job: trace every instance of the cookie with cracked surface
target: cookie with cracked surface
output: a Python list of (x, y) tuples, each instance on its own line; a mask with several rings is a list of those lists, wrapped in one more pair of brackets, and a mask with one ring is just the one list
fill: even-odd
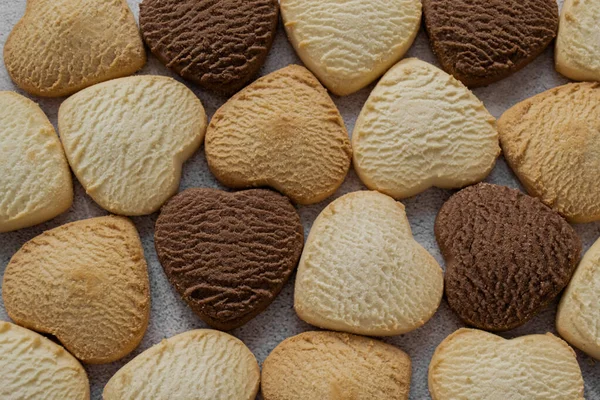
[(254, 400), (258, 391), (260, 379), (260, 370), (256, 359), (244, 343), (229, 334), (212, 330), (193, 330), (166, 339), (137, 356), (118, 371), (109, 381), (104, 389), (103, 400), (116, 400), (138, 398), (151, 398), (157, 400), (168, 400), (173, 398), (175, 393), (177, 398), (187, 399), (234, 400)]
[(574, 223), (590, 222), (600, 220), (600, 181), (597, 174), (600, 169), (600, 83), (584, 83), (565, 85), (549, 90), (519, 103), (505, 112), (497, 122), (501, 145), (506, 160), (528, 192)]
[(443, 400), (466, 399), (474, 400), (493, 399), (528, 400), (561, 400), (565, 399), (584, 400), (584, 383), (575, 352), (562, 340), (549, 333), (523, 336), (508, 340), (496, 335), (478, 330), (462, 328), (450, 335), (439, 345), (434, 354), (429, 367), (429, 389), (433, 400)]
[(73, 190), (70, 170), (60, 141), (52, 125), (44, 113), (36, 103), (14, 92), (0, 91), (0, 161), (0, 223), (0, 232), (7, 232), (35, 225), (53, 218), (69, 209), (73, 201)]
[(600, 360), (600, 316), (600, 239), (586, 252), (562, 297), (558, 309), (556, 320), (557, 330), (562, 337), (572, 345), (580, 349), (596, 359)]
[(155, 245), (159, 259), (169, 280), (192, 310), (204, 321), (215, 328), (229, 330), (241, 326), (267, 308), (281, 290), (298, 263), (304, 242), (303, 230), (298, 213), (287, 198), (270, 190), (256, 189), (232, 193), (214, 189), (195, 189), (186, 190), (172, 198), (162, 209), (156, 224), (155, 235)]
[(372, 92), (357, 120), (352, 138), (354, 168), (364, 184), (371, 189), (380, 191), (397, 199), (411, 197), (433, 186), (447, 189), (460, 188), (483, 180), (491, 171), (500, 152), (496, 122), (480, 100), (461, 83), (443, 71), (425, 62), (413, 58), (403, 60), (387, 72)]
[(0, 398), (8, 400), (52, 398), (57, 399), (90, 400), (89, 382), (85, 371), (79, 362), (61, 346), (34, 332), (8, 322), (0, 321), (0, 371)]
[(142, 68), (146, 61), (144, 46), (133, 15), (125, 0), (27, 0), (25, 15), (15, 26), (9, 36), (4, 48), (4, 61), (11, 79), (22, 89), (34, 95), (51, 97), (66, 96), (97, 83), (129, 75)]
[(501, 331), (516, 328), (532, 318), (555, 298), (569, 282), (575, 270), (581, 251), (581, 242), (574, 230), (561, 216), (543, 204), (539, 200), (507, 187), (483, 183), (464, 189), (453, 196), (442, 206), (435, 223), (435, 235), (446, 263), (445, 286), (446, 296), (451, 309), (467, 324), (486, 330)]
[(410, 389), (411, 369), (411, 361), (408, 355), (396, 347), (370, 338), (335, 332), (321, 331), (303, 333), (285, 340), (272, 351), (263, 364), (262, 379), (262, 394), (265, 400), (294, 400), (317, 399), (389, 400), (408, 399)]
[(421, 19), (421, 2), (417, 0), (349, 0), (341, 2), (337, 0), (281, 0), (281, 13), (288, 38), (302, 61), (330, 91), (339, 96), (349, 95), (365, 87), (378, 78), (407, 52), (417, 35)]
[(524, 67), (544, 51), (557, 34), (559, 18), (556, 0), (423, 0), (423, 10), (426, 29), (434, 52), (445, 70), (470, 87), (484, 86), (503, 79)]
[(168, 67), (183, 77), (195, 82), (208, 89), (232, 93), (242, 87), (256, 75), (265, 61), (274, 39), (278, 21), (279, 6), (276, 0), (144, 0), (140, 5), (140, 26), (144, 40), (154, 54)]
[(235, 188), (270, 186), (300, 204), (311, 204), (319, 202), (333, 194), (343, 182), (350, 167), (352, 152), (349, 138), (339, 111), (325, 90), (308, 70), (300, 66), (291, 65), (263, 77), (236, 94), (215, 113), (207, 130), (205, 148), (208, 165), (213, 173), (222, 184)]
[(558, 33), (555, 50), (555, 58), (556, 70), (563, 75), (571, 79), (581, 81), (600, 81), (600, 40), (597, 39), (600, 35), (600, 2), (593, 0), (565, 0), (561, 13)]
[(348, 194), (332, 202), (325, 208), (314, 222), (299, 264), (295, 285), (294, 308), (302, 320), (321, 328), (375, 336), (391, 336), (409, 332), (425, 324), (433, 315), (439, 306), (443, 292), (443, 281), (442, 270), (436, 261), (413, 237), (403, 204), (379, 192), (362, 191)]
[(29, 241), (13, 256), (5, 270), (2, 293), (7, 313), (18, 324), (37, 331), (54, 335), (77, 358), (87, 363), (98, 364), (112, 362), (125, 356), (137, 346), (145, 333), (149, 318), (150, 302), (148, 274), (142, 246), (136, 229), (132, 222), (122, 217), (108, 216), (73, 222), (45, 232)]
[(184, 85), (168, 77), (145, 75), (118, 79), (96, 85), (79, 92), (63, 102), (59, 109), (58, 124), (60, 135), (70, 166), (87, 193), (102, 207), (112, 213), (131, 216), (145, 215), (157, 211), (163, 203), (177, 192), (183, 163), (199, 148), (203, 140), (207, 122), (205, 111), (199, 99)]

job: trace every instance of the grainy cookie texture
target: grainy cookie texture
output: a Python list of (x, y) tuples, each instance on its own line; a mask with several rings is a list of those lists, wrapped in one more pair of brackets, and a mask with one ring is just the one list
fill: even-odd
[(154, 54), (170, 68), (185, 78), (193, 81), (209, 89), (230, 92), (240, 88), (256, 74), (264, 62), (271, 47), (277, 27), (279, 6), (276, 0), (144, 0), (140, 5), (140, 22), (143, 38)]
[(423, 8), (426, 28), (430, 39), (432, 48), (444, 69), (470, 87), (487, 85), (504, 78), (522, 68), (540, 54), (556, 36), (558, 28), (558, 8), (556, 0), (423, 0)]
[(296, 266), (303, 247), (303, 231), (299, 216), (288, 199), (273, 191), (259, 189), (230, 193), (214, 189), (188, 189), (171, 199), (163, 208), (156, 224), (155, 244), (159, 259), (169, 280), (192, 309), (204, 321), (217, 328), (227, 330), (243, 325), (267, 307), (280, 291)]
[(466, 323), (482, 329), (498, 331), (512, 329), (528, 321), (561, 292), (571, 279), (581, 252), (581, 242), (573, 229), (563, 218), (536, 199), (510, 188), (483, 183), (462, 190), (445, 203), (438, 214), (435, 226), (435, 234), (442, 253), (446, 261), (445, 289), (449, 305)]

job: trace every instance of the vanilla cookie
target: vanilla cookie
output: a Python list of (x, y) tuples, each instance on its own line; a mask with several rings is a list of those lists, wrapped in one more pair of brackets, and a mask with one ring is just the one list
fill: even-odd
[(557, 71), (570, 79), (581, 81), (600, 81), (600, 23), (600, 2), (593, 0), (565, 0), (560, 17), (560, 22), (555, 51), (555, 61)]
[(577, 83), (562, 86), (549, 90), (517, 104), (504, 113), (498, 121), (498, 128), (501, 144), (505, 158), (529, 193), (539, 198), (546, 204), (567, 218), (570, 222), (579, 223), (600, 220), (600, 181), (597, 176), (600, 169), (600, 83)]
[(36, 103), (14, 92), (0, 91), (0, 161), (0, 224), (0, 232), (6, 232), (38, 224), (53, 218), (67, 210), (73, 202), (73, 191), (70, 171), (60, 142), (52, 125), (44, 113)]
[(60, 107), (58, 118), (59, 133), (71, 168), (86, 191), (101, 207), (115, 214), (136, 216), (156, 212), (164, 202), (177, 192), (181, 175), (182, 164), (199, 148), (203, 140), (207, 121), (203, 106), (198, 98), (184, 85), (168, 77), (144, 75), (125, 78), (102, 83), (86, 89), (67, 99)]
[(300, 261), (296, 278), (294, 307), (297, 313), (304, 321), (321, 328), (375, 336), (391, 336), (409, 332), (425, 324), (437, 310), (441, 300), (443, 289), (442, 270), (434, 258), (413, 238), (403, 205), (390, 197), (377, 192), (362, 191), (348, 194), (334, 201), (323, 210), (313, 224)]
[(395, 400), (408, 399), (410, 389), (411, 363), (409, 356), (401, 350), (391, 345), (373, 339), (342, 333), (322, 331), (303, 333), (285, 340), (274, 349), (264, 362), (262, 373), (262, 393), (264, 400), (346, 399), (359, 400)]
[(32, 331), (4, 321), (0, 321), (0, 377), (0, 398), (7, 400), (42, 399), (90, 400), (90, 390), (87, 375), (80, 363), (62, 347), (48, 339)]
[(503, 399), (518, 400), (584, 400), (584, 384), (580, 368), (577, 361), (575, 352), (562, 340), (549, 333), (524, 336), (508, 340), (484, 331), (462, 328), (450, 335), (439, 345), (434, 354), (429, 367), (429, 389), (433, 400), (453, 400), (458, 399), (481, 400)]
[(558, 310), (556, 322), (557, 330), (561, 336), (571, 344), (595, 358), (600, 360), (600, 313), (600, 239), (585, 254), (562, 297)]
[(500, 152), (495, 120), (476, 96), (461, 83), (448, 74), (428, 63), (412, 58), (400, 62), (384, 75), (371, 94), (357, 120), (352, 138), (354, 168), (365, 185), (370, 188), (400, 199), (415, 195), (433, 186), (447, 189), (464, 187), (482, 180), (490, 173)]
[(11, 79), (22, 89), (34, 95), (52, 97), (69, 95), (91, 85), (108, 80), (129, 75), (142, 68), (146, 61), (145, 50), (134, 17), (125, 0), (27, 0), (25, 15), (15, 26), (9, 36), (4, 47), (4, 61)]
[(134, 224), (124, 217), (108, 216), (73, 222), (45, 232), (29, 241), (13, 256), (5, 270), (2, 293), (7, 314), (18, 324), (37, 331), (54, 335), (74, 356), (87, 363), (106, 363), (114, 361), (128, 354), (139, 344), (147, 327), (150, 308), (149, 284), (146, 263), (138, 234)]
[(207, 161), (212, 172), (222, 184), (235, 188), (270, 186), (300, 204), (310, 204), (319, 202), (333, 194), (342, 183), (350, 167), (352, 152), (347, 132), (338, 110), (326, 91), (309, 71), (297, 65), (291, 65), (261, 78), (235, 95), (215, 113), (207, 130), (205, 148)]
[(175, 398), (182, 399), (239, 400), (254, 400), (258, 391), (260, 379), (260, 369), (254, 356), (240, 340), (228, 334), (212, 330), (192, 330), (166, 339), (137, 356), (118, 371), (104, 387), (103, 400), (142, 399), (167, 400)]
[(280, 0), (281, 13), (289, 40), (304, 63), (332, 93), (342, 96), (358, 91), (378, 78), (407, 52), (417, 35), (421, 19), (421, 0)]

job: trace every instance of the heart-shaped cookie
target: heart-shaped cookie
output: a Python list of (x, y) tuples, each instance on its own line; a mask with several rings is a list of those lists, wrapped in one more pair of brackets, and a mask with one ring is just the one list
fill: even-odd
[(65, 96), (97, 83), (132, 74), (141, 68), (146, 63), (146, 53), (133, 15), (125, 0), (27, 0), (25, 15), (15, 26), (8, 38), (4, 48), (4, 61), (8, 72), (12, 80), (25, 91), (38, 96)]
[(207, 130), (205, 148), (208, 165), (219, 181), (228, 187), (241, 188), (269, 186), (279, 191), (299, 204), (312, 204), (323, 200), (333, 194), (343, 182), (350, 167), (352, 152), (348, 134), (338, 110), (326, 91), (308, 70), (296, 65), (291, 65), (261, 78), (234, 96), (215, 113)]
[(496, 400), (508, 399), (513, 400), (583, 400), (584, 384), (580, 368), (575, 353), (565, 342), (551, 334), (523, 336), (509, 340), (484, 331), (462, 328), (450, 335), (439, 345), (434, 354), (429, 367), (429, 389), (433, 400), (479, 399)]
[(507, 187), (483, 183), (464, 189), (453, 196), (442, 206), (435, 223), (435, 235), (446, 264), (445, 285), (446, 297), (451, 308), (467, 323), (478, 328), (497, 331), (513, 329), (531, 319), (557, 296), (568, 283), (574, 273), (581, 251), (581, 242), (573, 228), (558, 214), (543, 204), (539, 200)]
[(354, 168), (367, 187), (400, 199), (413, 196), (433, 186), (449, 189), (458, 188), (481, 181), (490, 173), (500, 152), (495, 120), (476, 96), (461, 83), (443, 71), (428, 63), (413, 58), (401, 61), (383, 76), (371, 94), (357, 120), (352, 138)]
[(150, 304), (148, 273), (143, 251), (137, 231), (132, 222), (122, 217), (108, 216), (73, 222), (45, 232), (29, 241), (13, 256), (5, 270), (2, 291), (5, 307), (8, 314), (16, 323), (34, 330), (54, 335), (74, 356), (87, 363), (108, 363), (124, 357), (138, 345), (145, 333), (149, 318)]
[(288, 37), (301, 60), (321, 81), (334, 94), (342, 96), (358, 91), (379, 77), (408, 51), (418, 32), (421, 19), (421, 0), (280, 0), (281, 12)]
[(0, 93), (0, 161), (0, 224), (0, 232), (6, 232), (34, 225), (50, 219), (64, 212), (71, 206), (73, 199), (73, 191), (70, 171), (60, 142), (52, 125), (40, 107), (32, 101), (16, 93), (4, 91)]
[(273, 191), (259, 189), (230, 193), (214, 189), (188, 189), (172, 198), (162, 209), (156, 224), (155, 235), (155, 245), (159, 259), (169, 280), (195, 313), (208, 324), (219, 329), (228, 330), (241, 326), (265, 309), (281, 290), (298, 263), (303, 244), (303, 231), (299, 215), (288, 199)]
[(118, 79), (102, 83), (86, 89), (72, 96), (62, 103), (59, 111), (58, 124), (61, 139), (71, 168), (87, 192), (101, 207), (115, 214), (128, 215), (143, 215), (153, 213), (178, 190), (182, 165), (200, 146), (204, 137), (207, 120), (201, 101), (184, 85), (168, 77), (144, 75)]
[(295, 286), (294, 307), (300, 318), (309, 323), (322, 328), (367, 335), (388, 336), (409, 332), (425, 324), (437, 310), (443, 293), (443, 281), (442, 270), (434, 258), (413, 238), (403, 205), (390, 197), (377, 192), (362, 191), (348, 194), (329, 204), (321, 213), (312, 226), (298, 269)]

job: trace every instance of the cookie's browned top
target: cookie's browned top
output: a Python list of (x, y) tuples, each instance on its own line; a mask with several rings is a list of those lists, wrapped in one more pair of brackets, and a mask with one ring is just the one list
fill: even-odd
[(267, 307), (281, 289), (296, 266), (303, 248), (303, 231), (299, 216), (287, 198), (275, 192), (259, 189), (230, 193), (214, 189), (189, 189), (174, 197), (164, 206), (156, 223), (155, 244), (159, 259), (169, 279), (192, 309), (206, 322), (219, 329), (232, 329), (245, 323)]
[(521, 68), (543, 51), (556, 35), (558, 27), (558, 8), (555, 0), (423, 0), (425, 23), (433, 49), (445, 70), (449, 72), (468, 86), (476, 86), (485, 85), (503, 78)]
[(486, 330), (506, 330), (519, 326), (534, 316), (541, 308), (549, 303), (568, 283), (573, 273), (581, 251), (581, 242), (573, 229), (563, 218), (536, 199), (510, 188), (488, 184), (480, 184), (460, 191), (444, 204), (438, 215), (435, 226), (436, 237), (447, 264), (445, 280), (447, 300), (452, 309), (467, 323)]
[(278, 20), (278, 5), (276, 0), (144, 0), (140, 5), (140, 26), (144, 40), (156, 56), (169, 67), (184, 77), (210, 89), (225, 91), (232, 91), (240, 88), (254, 76), (262, 65), (272, 44)]

